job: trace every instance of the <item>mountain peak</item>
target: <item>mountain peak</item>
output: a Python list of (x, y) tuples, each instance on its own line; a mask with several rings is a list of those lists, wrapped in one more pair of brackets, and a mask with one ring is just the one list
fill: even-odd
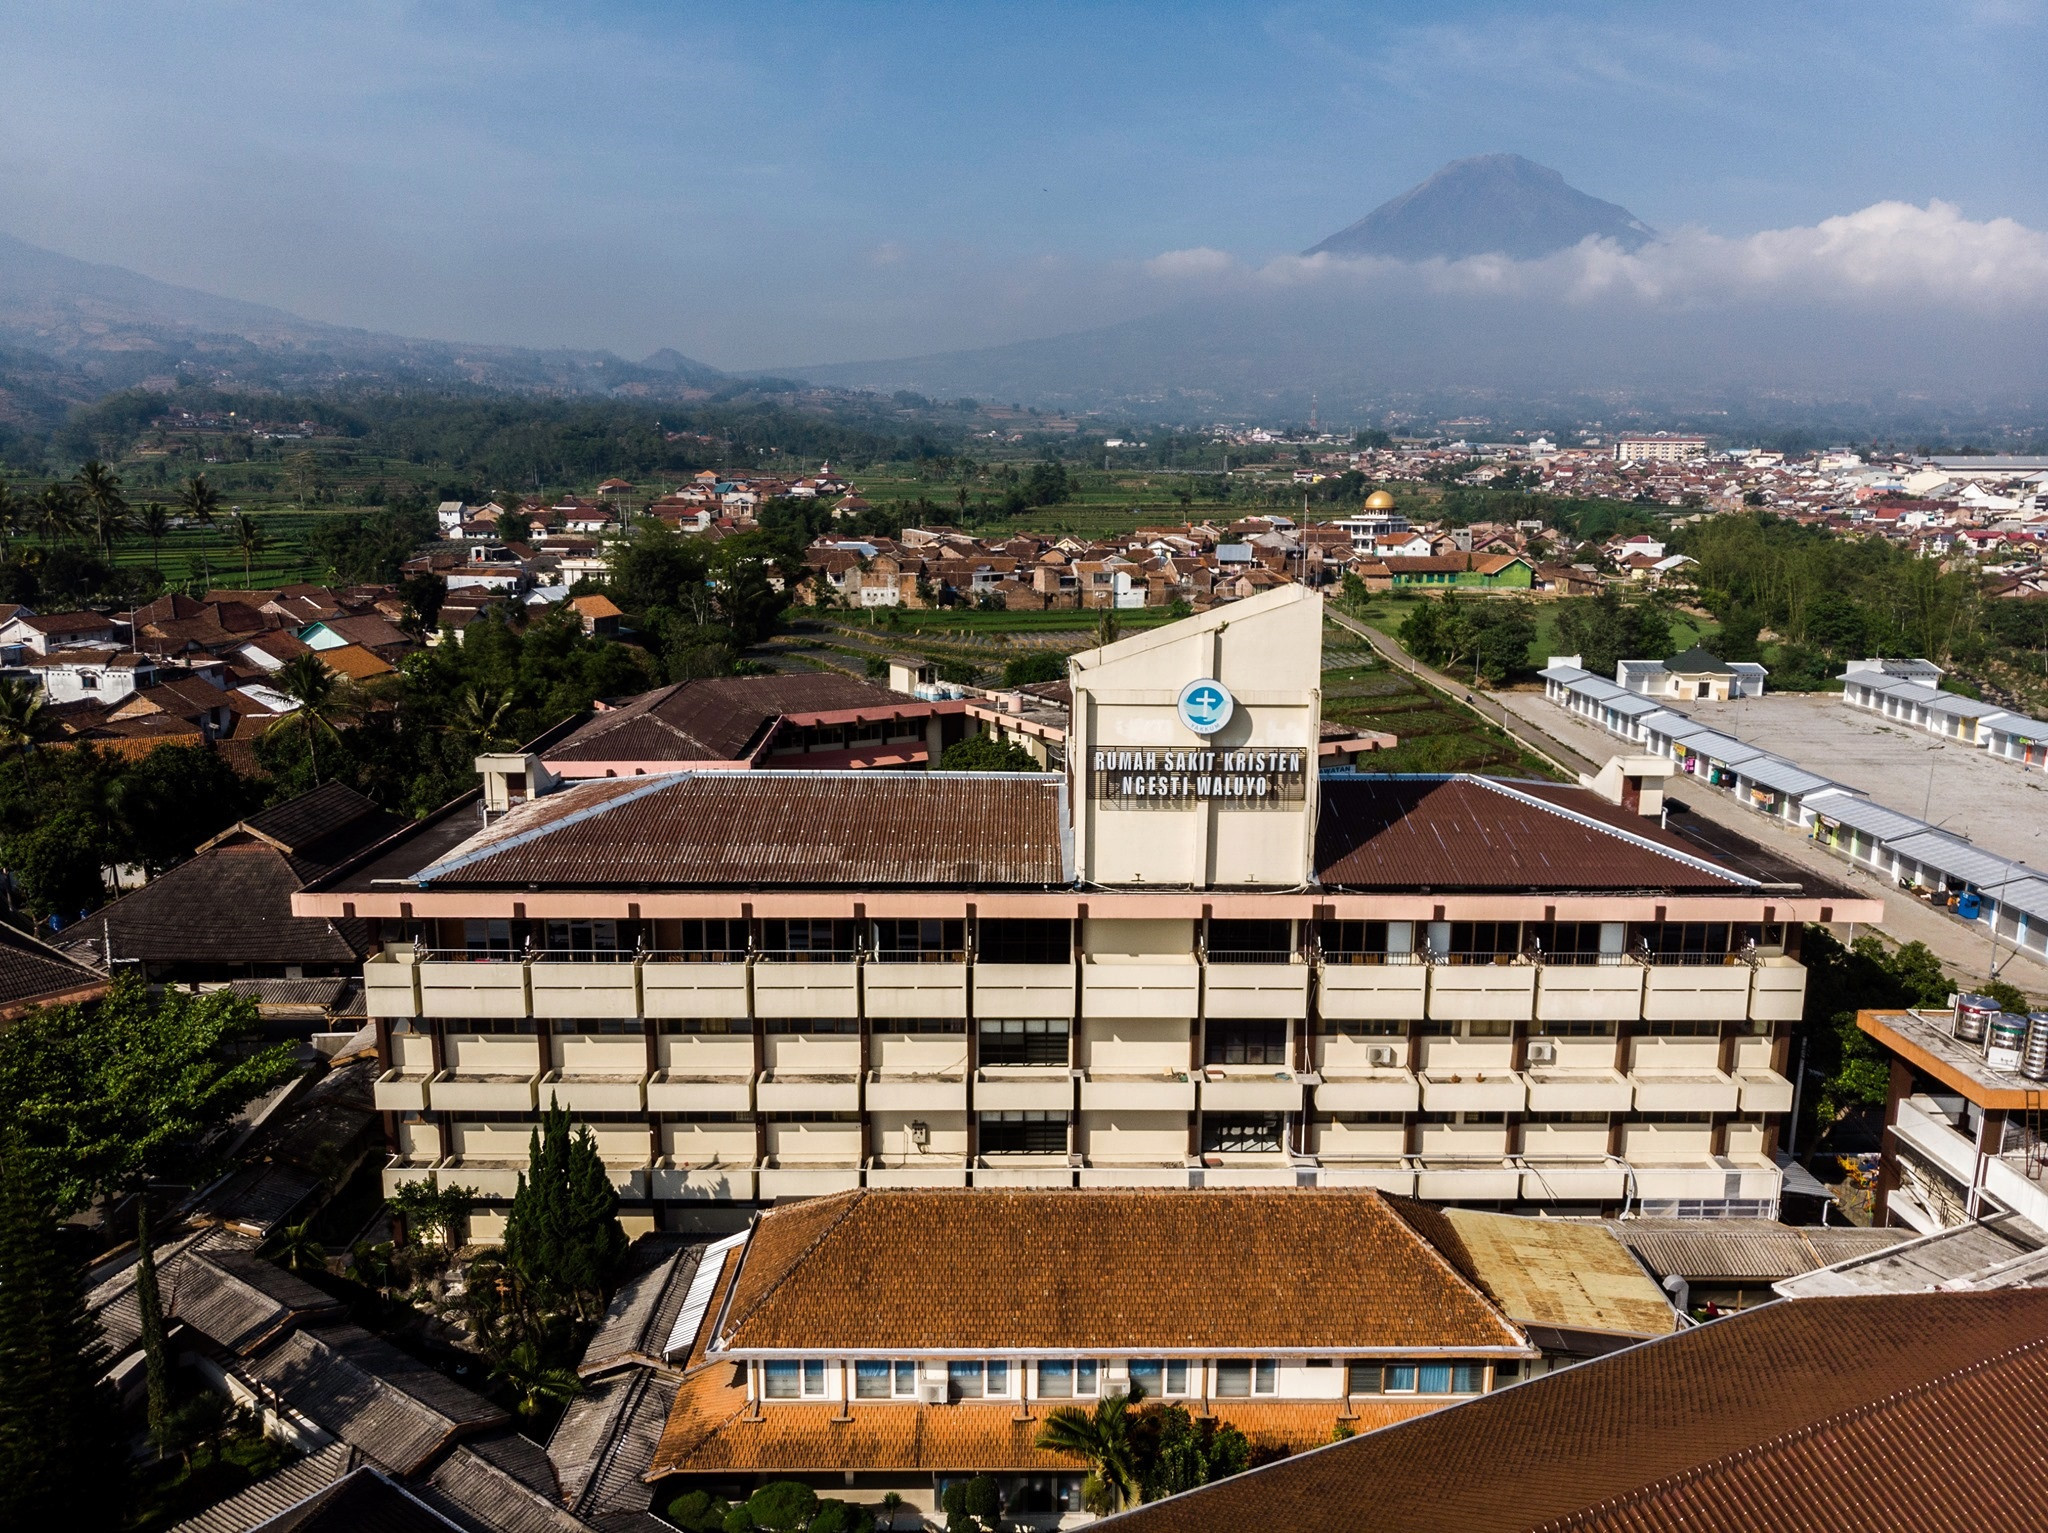
[(1513, 154), (1493, 154), (1452, 161), (1426, 180), (1311, 248), (1306, 255), (1383, 256), (1407, 260), (1499, 254), (1518, 259), (1535, 259), (1575, 245), (1588, 236), (1604, 237), (1632, 251), (1655, 237), (1655, 232), (1623, 208), (1572, 188), (1557, 171)]

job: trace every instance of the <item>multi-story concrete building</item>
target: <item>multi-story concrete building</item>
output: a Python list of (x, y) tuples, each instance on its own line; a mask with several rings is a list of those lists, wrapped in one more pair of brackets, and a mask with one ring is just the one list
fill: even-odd
[(1614, 449), (1615, 460), (1624, 464), (1634, 462), (1675, 463), (1706, 456), (1708, 449), (1707, 438), (1656, 433), (1652, 435), (1624, 435), (1617, 439)]
[(1483, 1207), (1770, 1214), (1778, 1203), (1777, 1124), (1792, 1104), (1786, 1033), (1802, 1009), (1801, 923), (1877, 919), (1878, 905), (1700, 850), (1660, 826), (1653, 793), (1481, 778), (1318, 772), (1321, 603), (1291, 587), (1075, 657), (1064, 773), (697, 772), (548, 785), (538, 763), (492, 758), (491, 815), (462, 802), (295, 896), (297, 913), (376, 922), (384, 944), (363, 969), (383, 1057), (393, 1185), (430, 1174), (508, 1200), (538, 1111), (555, 1101), (592, 1126), (638, 1226), (731, 1227), (755, 1203), (867, 1187), (1355, 1186)]

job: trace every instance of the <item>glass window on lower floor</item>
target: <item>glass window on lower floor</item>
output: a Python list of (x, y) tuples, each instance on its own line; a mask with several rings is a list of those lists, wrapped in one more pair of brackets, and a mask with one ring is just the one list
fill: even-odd
[(1000, 1398), (1009, 1394), (1009, 1364), (1007, 1360), (957, 1361), (948, 1363), (948, 1375), (951, 1395), (957, 1399)]
[(1202, 1121), (1202, 1147), (1205, 1154), (1252, 1152), (1279, 1152), (1284, 1146), (1285, 1115), (1281, 1113), (1204, 1114)]
[(1252, 1396), (1273, 1394), (1277, 1386), (1277, 1363), (1271, 1359), (1225, 1359), (1216, 1363), (1216, 1395), (1220, 1398), (1247, 1398)]
[(1185, 1396), (1188, 1392), (1188, 1363), (1181, 1359), (1132, 1360), (1129, 1369), (1134, 1394), (1141, 1390), (1145, 1398), (1154, 1399), (1172, 1396)]
[(1486, 1385), (1486, 1364), (1461, 1362), (1396, 1363), (1353, 1362), (1348, 1369), (1347, 1390), (1353, 1394), (1471, 1395), (1484, 1392)]
[(1056, 1399), (1091, 1397), (1097, 1394), (1099, 1374), (1098, 1363), (1092, 1359), (1074, 1360), (1043, 1360), (1037, 1366), (1039, 1397)]
[(854, 1365), (856, 1398), (869, 1399), (914, 1398), (917, 1392), (917, 1366), (914, 1362), (882, 1360), (857, 1360)]
[(979, 1150), (984, 1155), (1020, 1154), (1025, 1155), (1063, 1155), (1067, 1153), (1067, 1113), (1030, 1110), (1007, 1110), (979, 1114)]
[(825, 1363), (823, 1359), (802, 1359), (798, 1360), (772, 1360), (763, 1363), (763, 1394), (770, 1399), (821, 1398), (826, 1392)]

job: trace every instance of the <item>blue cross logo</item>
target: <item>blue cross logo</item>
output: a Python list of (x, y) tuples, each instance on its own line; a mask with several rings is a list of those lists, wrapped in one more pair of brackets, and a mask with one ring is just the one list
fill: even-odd
[(1179, 694), (1177, 709), (1180, 719), (1192, 732), (1205, 737), (1215, 734), (1229, 722), (1234, 712), (1234, 699), (1227, 689), (1215, 679), (1203, 678), (1190, 683)]

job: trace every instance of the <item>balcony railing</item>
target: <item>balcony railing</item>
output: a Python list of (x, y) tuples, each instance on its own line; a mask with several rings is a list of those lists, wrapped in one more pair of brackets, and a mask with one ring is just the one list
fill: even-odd
[(1639, 947), (1631, 956), (1643, 964), (1658, 967), (1680, 966), (1723, 967), (1748, 964), (1752, 961), (1738, 952), (1657, 952)]
[(1532, 962), (1549, 967), (1618, 967), (1637, 962), (1629, 954), (1620, 952), (1565, 952), (1537, 949), (1526, 955)]
[(1299, 955), (1291, 950), (1246, 950), (1210, 949), (1206, 951), (1207, 961), (1212, 964), (1248, 964), (1285, 965), (1294, 961)]
[(962, 949), (891, 950), (872, 951), (867, 954), (868, 961), (886, 964), (959, 964), (967, 961), (967, 951)]
[(1426, 960), (1423, 954), (1412, 952), (1321, 951), (1317, 954), (1326, 965), (1347, 966), (1403, 966), (1420, 965)]
[(557, 963), (632, 963), (638, 955), (631, 950), (563, 949), (534, 949), (528, 955), (534, 962)]
[(729, 964), (745, 962), (748, 956), (747, 948), (714, 948), (654, 949), (642, 950), (640, 956), (649, 963), (684, 963)]
[(754, 956), (762, 963), (841, 963), (852, 963), (860, 953), (854, 948), (808, 949), (764, 948), (755, 950)]
[(432, 948), (421, 946), (415, 948), (416, 961), (420, 963), (495, 963), (508, 964), (524, 962), (529, 955), (523, 951), (506, 949)]

